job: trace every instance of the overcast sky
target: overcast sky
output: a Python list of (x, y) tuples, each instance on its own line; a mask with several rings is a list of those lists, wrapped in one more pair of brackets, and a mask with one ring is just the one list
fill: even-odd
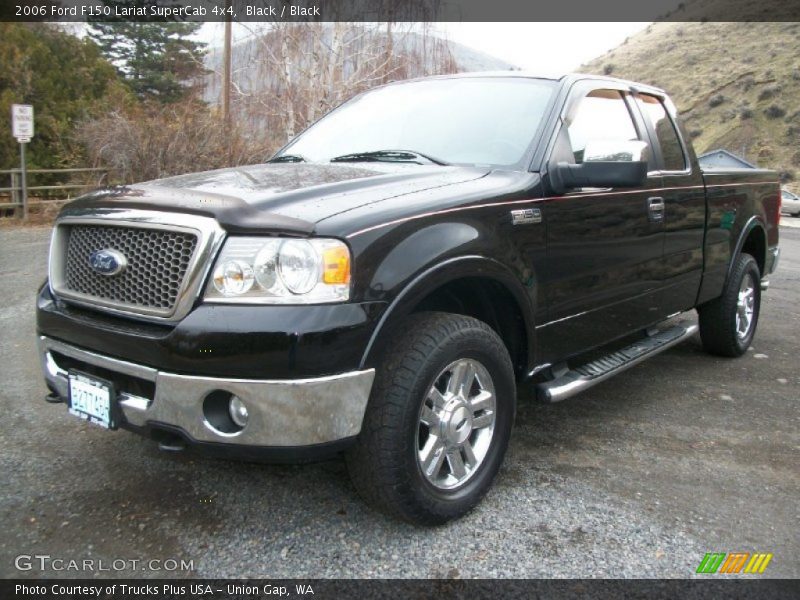
[[(627, 37), (646, 27), (647, 23), (514, 23), (434, 23), (433, 27), (449, 39), (485, 53), (527, 70), (550, 72), (573, 71), (586, 62), (621, 44)], [(201, 31), (200, 37), (212, 45), (221, 45), (223, 37), (223, 23), (206, 23)], [(246, 38), (255, 24), (234, 24), (234, 39)]]
[(646, 27), (649, 23), (441, 23), (442, 27), (449, 39), (489, 54), (522, 68), (537, 71), (573, 71), (582, 64), (621, 44), (625, 38)]

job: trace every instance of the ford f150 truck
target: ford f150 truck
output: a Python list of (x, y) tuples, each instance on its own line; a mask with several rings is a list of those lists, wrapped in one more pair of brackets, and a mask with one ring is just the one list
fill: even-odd
[[(122, 428), (153, 437), (169, 450), (189, 445), (253, 460), (302, 461), (344, 452), (357, 491), (371, 503), (413, 523), (436, 524), (461, 516), (480, 501), (500, 468), (514, 422), (517, 386), (532, 386), (541, 401), (554, 402), (569, 397), (697, 333), (708, 352), (732, 358), (743, 354), (755, 335), (762, 293), (778, 261), (779, 186), (774, 173), (758, 169), (702, 171), (669, 98), (655, 87), (604, 77), (574, 74), (551, 79), (514, 73), (438, 77), (391, 84), (360, 94), (312, 125), (265, 164), (184, 175), (90, 193), (65, 206), (54, 226), (47, 279), (38, 296), (38, 340), (50, 402), (65, 402), (70, 413), (111, 429)], [(696, 308), (697, 320), (680, 316)]]

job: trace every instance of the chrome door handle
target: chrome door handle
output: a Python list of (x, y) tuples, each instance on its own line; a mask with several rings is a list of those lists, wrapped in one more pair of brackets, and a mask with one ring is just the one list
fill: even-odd
[(664, 220), (665, 204), (663, 197), (650, 197), (647, 201), (649, 218), (653, 222), (660, 222)]

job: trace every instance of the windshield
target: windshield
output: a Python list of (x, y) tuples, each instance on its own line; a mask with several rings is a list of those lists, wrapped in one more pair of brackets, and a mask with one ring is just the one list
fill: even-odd
[(341, 156), (387, 150), (404, 150), (435, 158), (442, 162), (461, 164), (514, 165), (521, 160), (532, 141), (556, 86), (554, 81), (520, 78), (452, 78), (389, 85), (358, 96), (320, 120), (284, 149), (281, 155), (290, 155), (314, 162), (326, 162)]

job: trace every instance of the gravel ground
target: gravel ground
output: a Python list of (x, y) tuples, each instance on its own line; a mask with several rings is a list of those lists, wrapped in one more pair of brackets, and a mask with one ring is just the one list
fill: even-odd
[[(33, 294), (44, 277), (49, 229), (0, 227), (0, 360), (4, 381), (0, 389), (0, 482), (0, 517), (5, 529), (0, 541), (0, 577), (70, 576), (285, 577), (690, 577), (705, 552), (761, 551), (775, 553), (766, 574), (775, 577), (800, 577), (800, 502), (797, 339), (800, 335), (800, 230), (782, 228), (783, 261), (764, 300), (754, 351), (735, 361), (705, 355), (695, 338), (563, 404), (548, 406), (536, 404), (522, 391), (518, 417), (508, 457), (494, 488), (479, 508), (458, 522), (436, 529), (417, 528), (391, 520), (366, 508), (355, 495), (341, 460), (305, 466), (274, 466), (214, 460), (187, 453), (163, 454), (152, 443), (125, 432), (107, 432), (68, 416), (63, 405), (46, 405), (34, 342)], [(54, 558), (103, 560), (113, 570), (92, 573), (14, 568), (15, 556), (45, 554)], [(114, 572), (111, 560), (193, 560), (193, 570), (159, 571), (129, 567)]]

